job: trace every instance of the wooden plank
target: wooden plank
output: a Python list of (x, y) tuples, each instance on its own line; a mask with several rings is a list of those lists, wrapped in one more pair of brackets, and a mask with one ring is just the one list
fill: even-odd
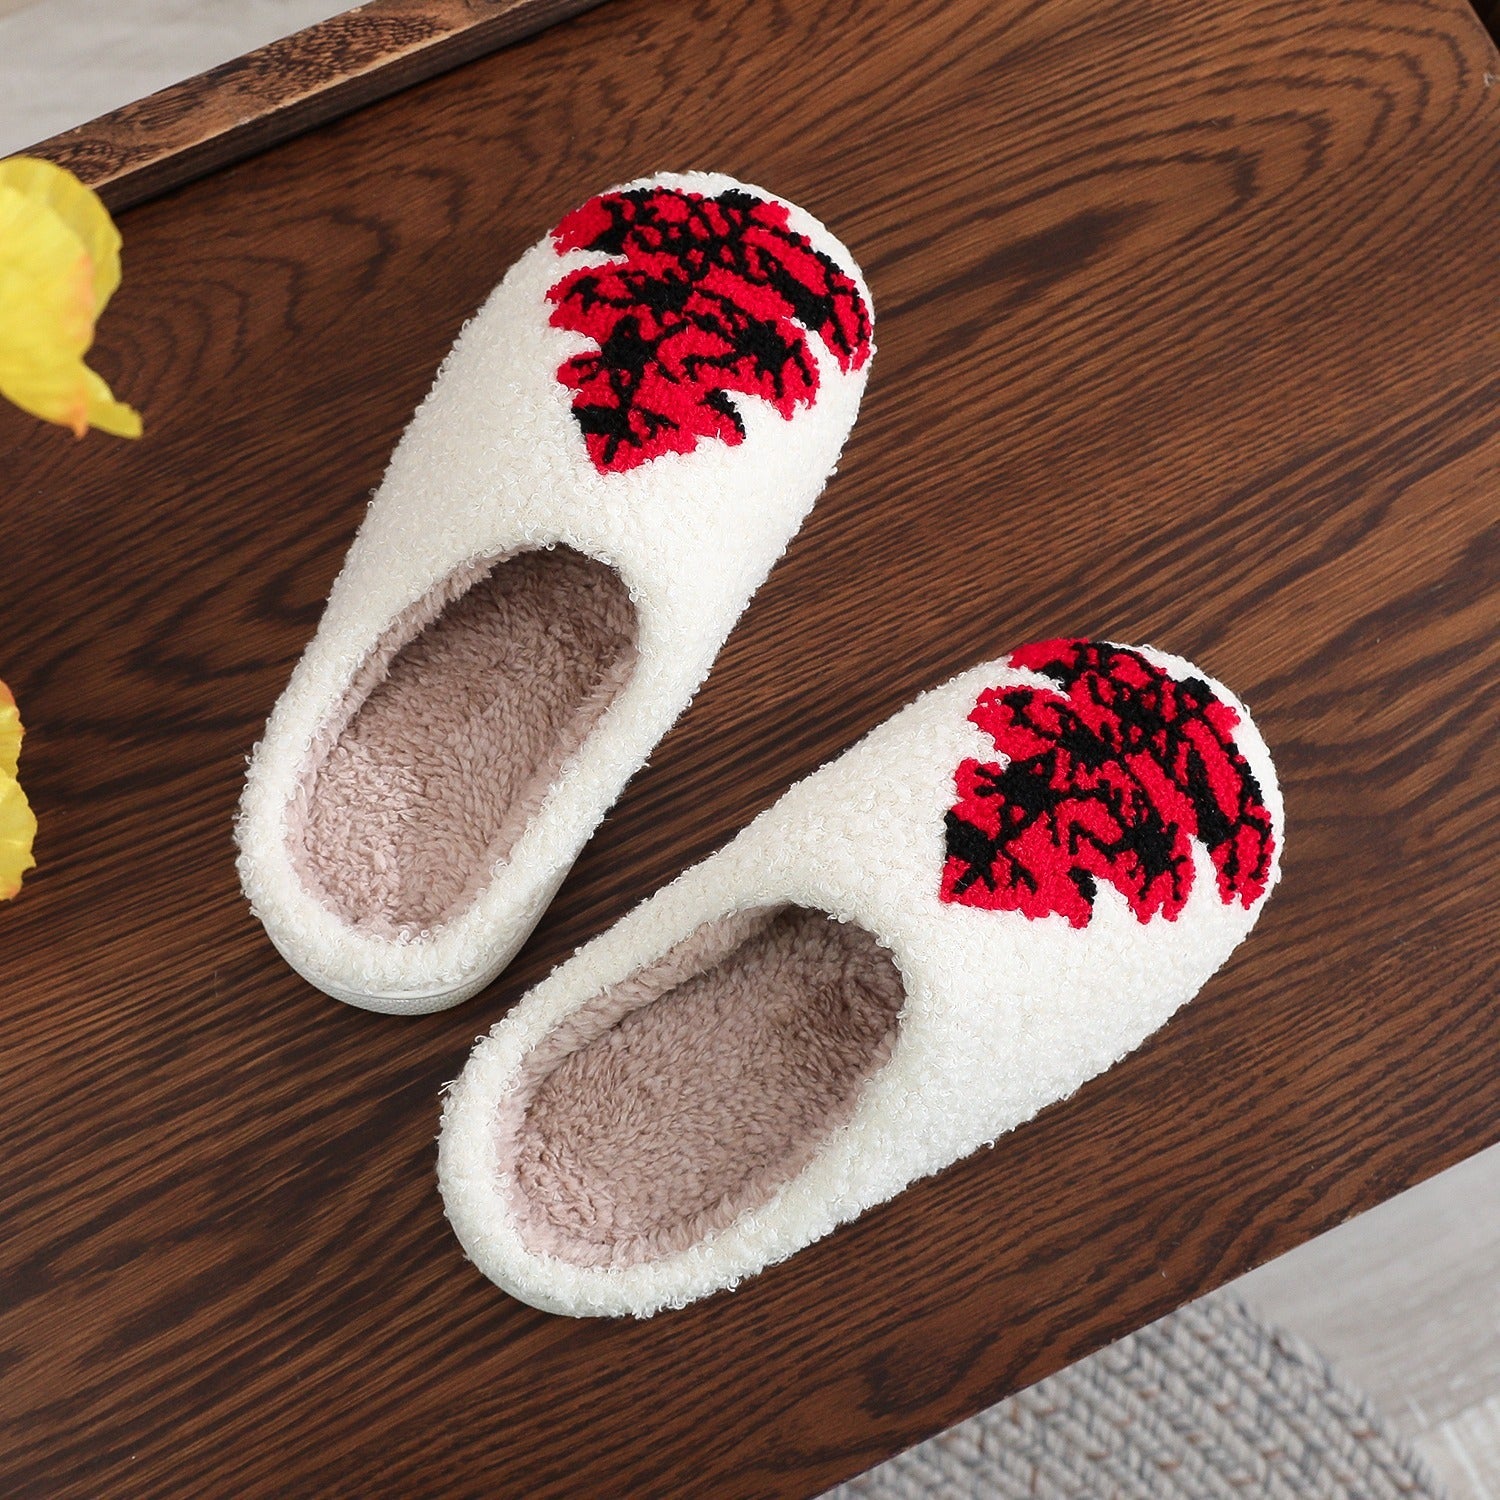
[(29, 148), (27, 153), (56, 161), (96, 188), (111, 209), (118, 211), (214, 171), (381, 98), (508, 45), (599, 4), (602, 0), (372, 0)]
[(1500, 1405), (1500, 1148), (1490, 1148), (1290, 1254), (1256, 1270), (1237, 1284), (1237, 1291), (1274, 1322), (1304, 1337), (1360, 1387), (1409, 1439), (1432, 1433), (1489, 1399)]
[[(1166, 0), (1151, 9), (1078, 0), (883, 0), (779, 6), (628, 0), (371, 107), (125, 215), (126, 279), (102, 326), (98, 367), (148, 422), (142, 443), (77, 442), (7, 411), (0, 665), (32, 724), (23, 771), (41, 818), (40, 871), (0, 920), (7, 1039), (0, 1051), (0, 1491), (17, 1494), (810, 1495), (1500, 1138), (1495, 880), (1500, 851), (1500, 537), (1500, 113), (1494, 49), (1460, 0)], [(1289, 808), (1287, 875), (1250, 943), (1159, 1037), (1072, 1100), (732, 1294), (643, 1323), (569, 1322), (512, 1303), (463, 1262), (432, 1180), (438, 1095), (480, 1032), (558, 960), (926, 685), (1021, 642), (1068, 632), (1150, 642), (1187, 654), (1245, 694), (1280, 762)], [(697, 701), (605, 824), (511, 972), (460, 1011), (395, 1023), (329, 1003), (287, 972), (238, 896), (228, 833), (245, 757), (307, 636), (389, 450), (457, 330), (510, 263), (570, 206), (602, 186), (663, 166), (711, 166), (772, 186), (827, 219), (867, 268), (879, 317), (871, 390), (838, 477), (738, 628)]]
[(1451, 1500), (1496, 1500), (1500, 1493), (1500, 1396), (1489, 1396), (1433, 1429), (1417, 1440), (1417, 1449), (1446, 1486)]

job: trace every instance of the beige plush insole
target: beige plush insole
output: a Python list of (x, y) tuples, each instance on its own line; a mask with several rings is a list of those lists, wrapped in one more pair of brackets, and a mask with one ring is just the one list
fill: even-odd
[(508, 854), (558, 773), (629, 678), (635, 659), (635, 614), (627, 589), (612, 567), (564, 548), (518, 553), (479, 578), (400, 650), (313, 772), (300, 817), (292, 821), (293, 852), (305, 879), (334, 912), (362, 928), (385, 935), (435, 928), (461, 912)]
[(686, 1248), (768, 1200), (809, 1162), (833, 1129), (851, 1115), (863, 1084), (890, 1054), (905, 992), (892, 956), (866, 931), (803, 908), (786, 907), (743, 914), (703, 928), (657, 964), (594, 999), (531, 1055), (519, 1091), (521, 1118), (499, 1121), (501, 1159), (513, 1164), (512, 1190), (520, 1231), (533, 1250), (587, 1266), (630, 1265)]

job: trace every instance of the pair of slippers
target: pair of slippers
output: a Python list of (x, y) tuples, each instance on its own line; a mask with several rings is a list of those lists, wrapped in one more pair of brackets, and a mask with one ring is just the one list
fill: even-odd
[[(515, 1297), (561, 1314), (646, 1315), (733, 1285), (1031, 1117), (1131, 1051), (1203, 985), (1251, 928), (1279, 872), (1283, 810), (1270, 755), (1242, 703), (1182, 658), (1105, 641), (1056, 640), (1011, 651), (920, 697), (554, 971), (481, 1039), (445, 1102), (438, 1170), (448, 1217), (473, 1262)], [(340, 1001), (395, 1015), (456, 1006), (492, 981), (518, 951), (592, 832), (700, 685), (731, 627), (816, 500), (853, 425), (874, 350), (870, 294), (846, 248), (800, 208), (725, 177), (695, 174), (653, 176), (589, 200), (519, 261), (465, 329), (396, 450), (309, 644), (251, 760), (238, 826), (242, 884), (273, 942), (296, 971)]]

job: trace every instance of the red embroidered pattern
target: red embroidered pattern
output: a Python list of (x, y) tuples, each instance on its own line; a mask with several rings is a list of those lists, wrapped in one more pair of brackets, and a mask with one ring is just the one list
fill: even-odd
[(558, 370), (559, 381), (576, 393), (572, 406), (593, 463), (602, 472), (622, 472), (669, 452), (690, 452), (704, 436), (735, 445), (744, 440), (744, 427), (727, 392), (766, 399), (785, 419), (815, 399), (819, 376), (804, 330), (818, 334), (844, 371), (861, 368), (870, 353), (870, 314), (852, 278), (789, 226), (786, 206), (733, 190), (712, 198), (664, 187), (601, 195), (568, 215), (553, 233), (556, 249), (607, 252), (615, 261), (572, 271), (549, 290), (552, 325), (586, 335), (598, 348), (569, 358)]
[(965, 760), (956, 771), (958, 801), (946, 816), (947, 854), (940, 891), (943, 900), (989, 909), (1018, 911), (1031, 919), (1058, 912), (1079, 928), (1089, 923), (1099, 879), (1116, 887), (1140, 921), (1177, 918), (1193, 889), (1192, 837), (1205, 844), (1217, 872), (1220, 900), (1250, 906), (1266, 891), (1273, 851), (1272, 819), (1256, 779), (1231, 737), (1240, 716), (1199, 678), (1175, 679), (1134, 651), (1098, 642), (1058, 639), (1013, 652), (1008, 665), (1041, 673), (1057, 684), (1052, 690), (1029, 686), (988, 689), (981, 695), (969, 719), (993, 739), (1005, 764)]

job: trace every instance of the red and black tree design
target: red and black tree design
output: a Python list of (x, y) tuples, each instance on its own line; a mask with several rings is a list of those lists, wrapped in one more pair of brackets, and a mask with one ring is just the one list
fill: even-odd
[(1105, 643), (1061, 639), (1015, 651), (1008, 664), (1044, 674), (1056, 689), (1025, 686), (989, 689), (981, 695), (969, 719), (992, 738), (1005, 764), (965, 760), (957, 770), (958, 803), (946, 815), (947, 855), (940, 888), (943, 900), (1037, 917), (1061, 913), (1075, 928), (1088, 925), (1100, 879), (1114, 885), (1142, 923), (1157, 915), (1174, 920), (1188, 901), (1194, 876), (1190, 839), (1205, 845), (1217, 873), (1220, 899), (1249, 906), (1266, 891), (1273, 853), (1272, 818), (1255, 777), (1232, 737), (1240, 716), (1196, 676), (1176, 680), (1137, 652)]
[(870, 353), (870, 314), (852, 278), (789, 226), (787, 206), (734, 189), (713, 197), (661, 187), (601, 195), (567, 216), (553, 233), (556, 249), (606, 253), (616, 260), (572, 271), (549, 291), (552, 325), (586, 335), (597, 347), (563, 362), (557, 378), (575, 393), (572, 407), (593, 462), (601, 472), (622, 472), (668, 452), (690, 452), (704, 436), (737, 445), (745, 432), (729, 392), (768, 400), (785, 419), (815, 399), (819, 373), (805, 333), (816, 333), (844, 371), (861, 368)]

